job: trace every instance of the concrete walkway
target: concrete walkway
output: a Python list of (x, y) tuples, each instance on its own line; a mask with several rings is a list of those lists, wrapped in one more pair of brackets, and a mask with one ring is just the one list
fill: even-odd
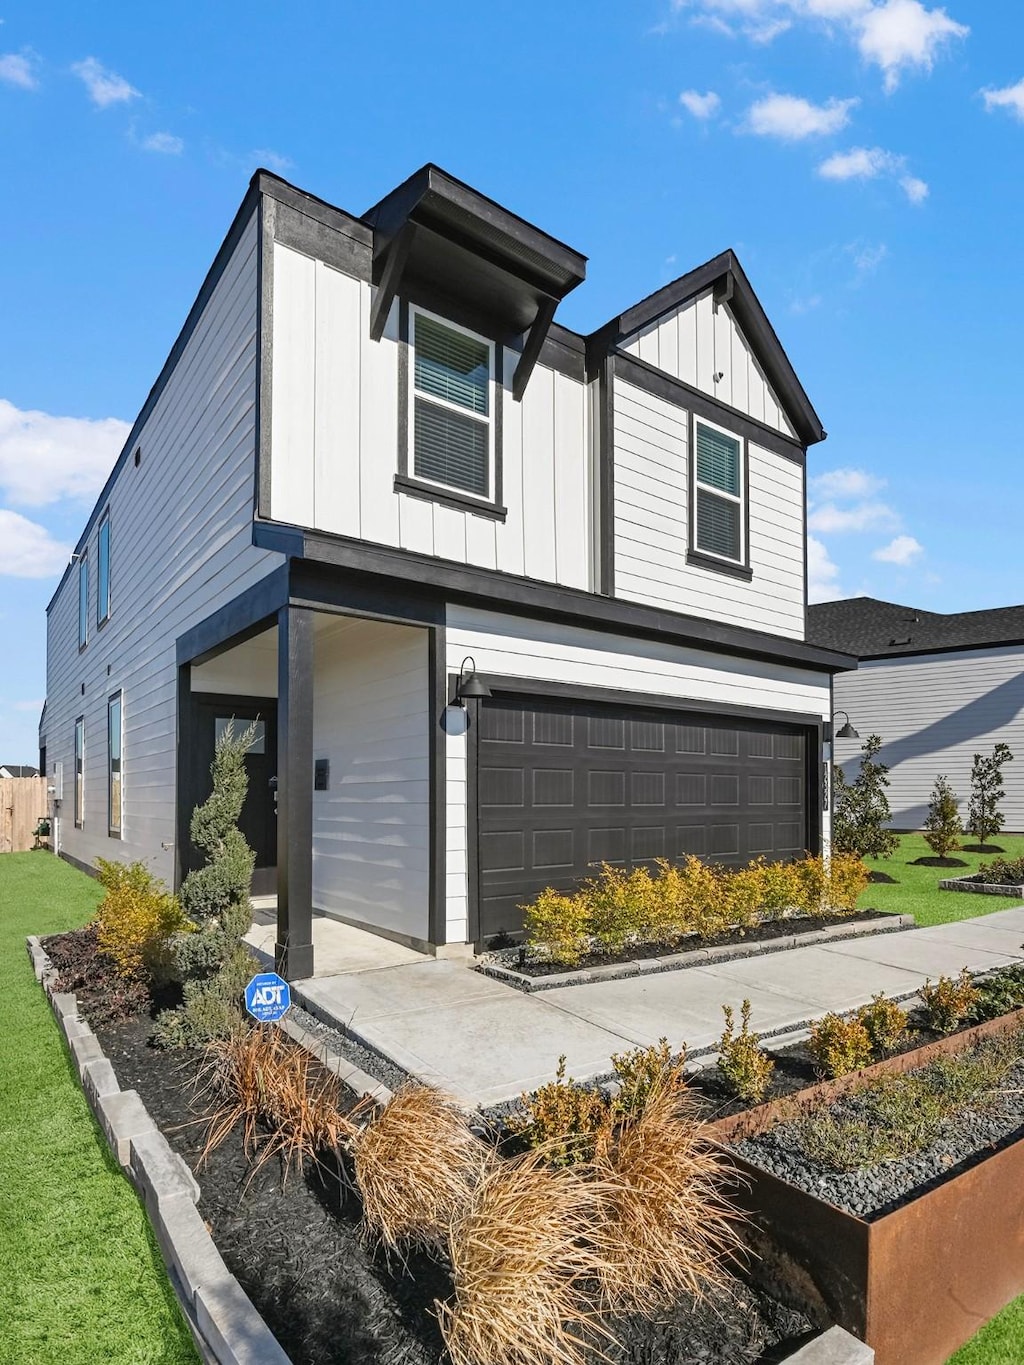
[(752, 1000), (752, 1024), (760, 1033), (792, 1030), (830, 1011), (846, 1011), (867, 1002), (876, 992), (902, 997), (915, 993), (929, 977), (992, 969), (1024, 959), (1024, 905), (960, 923), (794, 949), (662, 974), (557, 988), (527, 995), (483, 975), (461, 962), (421, 958), (394, 966), (361, 967), (351, 962), (345, 972), (302, 982), (296, 991), (303, 1003), (424, 1081), (448, 1091), (466, 1106), (484, 1106), (517, 1096), (554, 1077), (559, 1055), (566, 1054), (568, 1073), (581, 1080), (610, 1071), (610, 1055), (666, 1038), (675, 1049), (685, 1043), (691, 1053), (712, 1047), (723, 1031), (722, 1005)]

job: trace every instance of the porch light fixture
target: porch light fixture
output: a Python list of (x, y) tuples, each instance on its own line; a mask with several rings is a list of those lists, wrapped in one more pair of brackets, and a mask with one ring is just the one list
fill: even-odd
[(846, 723), (836, 733), (836, 738), (847, 739), (860, 739), (859, 733), (852, 725), (848, 714), (844, 711), (839, 711), (834, 713), (833, 721), (840, 714), (844, 716)]
[(465, 698), (476, 699), (487, 698), (492, 695), (489, 687), (477, 676), (475, 659), (468, 655), (461, 664), (459, 676), (455, 690), (454, 704), (465, 709)]

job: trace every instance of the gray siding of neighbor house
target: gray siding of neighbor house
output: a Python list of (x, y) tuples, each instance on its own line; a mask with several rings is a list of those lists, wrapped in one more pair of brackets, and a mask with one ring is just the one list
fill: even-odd
[[(129, 456), (109, 492), (111, 611), (107, 624), (97, 628), (96, 524), (89, 531), (89, 640), (80, 652), (78, 636), (78, 565), (72, 566), (48, 612), (47, 763), (51, 782), (56, 764), (64, 766), (59, 838), (61, 850), (90, 866), (98, 856), (123, 860), (145, 859), (157, 876), (172, 882), (175, 809), (177, 637), (274, 569), (282, 556), (253, 548), (251, 527), (254, 489), (257, 331), (256, 218), (246, 227), (135, 444), (142, 451), (138, 468)], [(109, 838), (107, 819), (107, 700), (119, 689), (123, 695), (123, 839)], [(74, 826), (74, 725), (80, 715), (85, 719), (85, 821), (81, 830)]]
[[(1007, 742), (1017, 759), (1004, 769), (1006, 830), (1024, 830), (1024, 646), (1001, 647), (861, 662), (857, 672), (837, 674), (834, 683), (835, 707), (846, 711), (862, 738), (876, 732), (885, 741), (880, 758), (891, 766), (889, 795), (894, 827), (917, 829), (923, 824), (935, 775), (946, 774), (960, 799), (962, 815), (966, 818), (973, 754), (990, 752), (997, 741)], [(836, 740), (836, 757), (850, 776), (855, 774), (859, 742)]]

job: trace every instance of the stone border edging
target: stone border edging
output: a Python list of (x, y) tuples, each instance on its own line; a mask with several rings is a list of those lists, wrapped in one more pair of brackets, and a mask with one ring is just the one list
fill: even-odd
[(659, 958), (637, 959), (629, 962), (610, 964), (534, 977), (494, 963), (478, 963), (473, 969), (526, 993), (534, 993), (566, 986), (573, 986), (682, 970), (789, 950), (795, 948), (906, 931), (917, 926), (911, 915), (892, 915), (890, 924), (872, 920), (848, 925), (838, 924), (825, 928), (748, 944), (732, 944), (693, 949)]
[(966, 877), (939, 879), (939, 889), (957, 892), (1000, 896), (1024, 901), (1024, 885), (1007, 883), (982, 883), (976, 882)]
[(150, 1116), (136, 1090), (122, 1091), (113, 1069), (91, 1027), (79, 1017), (77, 996), (56, 991), (58, 974), (36, 935), (27, 937), (27, 947), (36, 978), (43, 987), (72, 1058), (89, 1105), (111, 1151), (142, 1200), (160, 1248), (169, 1277), (198, 1350), (206, 1365), (290, 1365), (290, 1360), (219, 1253), (196, 1206), (201, 1190), (186, 1162), (171, 1147)]

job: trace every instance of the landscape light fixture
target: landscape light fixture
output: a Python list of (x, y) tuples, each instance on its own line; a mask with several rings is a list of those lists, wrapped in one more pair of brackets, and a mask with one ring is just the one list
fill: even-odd
[(475, 659), (468, 655), (462, 662), (455, 692), (455, 704), (465, 709), (465, 698), (477, 699), (491, 697), (491, 689), (477, 676)]
[(836, 716), (843, 715), (846, 723), (836, 733), (836, 738), (847, 739), (860, 739), (859, 733), (852, 725), (848, 714), (844, 711), (839, 711), (834, 713), (833, 722)]

